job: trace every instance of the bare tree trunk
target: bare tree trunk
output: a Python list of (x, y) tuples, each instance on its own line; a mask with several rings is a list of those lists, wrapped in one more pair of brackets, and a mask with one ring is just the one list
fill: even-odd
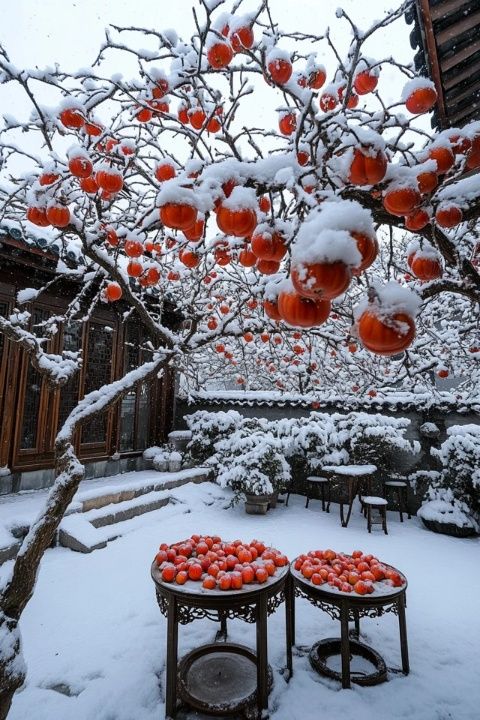
[(40, 562), (46, 549), (51, 545), (59, 525), (84, 475), (84, 468), (76, 457), (70, 442), (60, 444), (56, 449), (58, 476), (48, 498), (46, 507), (31, 527), (16, 558), (11, 577), (5, 587), (0, 598), (2, 613), (0, 620), (0, 720), (6, 720), (14, 694), (18, 688), (22, 686), (25, 679), (26, 671), (21, 649), (21, 639), (18, 622), (25, 607), (33, 595)]
[(17, 625), (17, 620), (7, 617), (2, 613), (0, 620), (0, 626), (1, 648), (2, 656), (0, 662), (0, 720), (5, 720), (9, 712), (14, 695), (17, 689), (23, 685), (26, 673), (26, 669), (22, 654), (21, 645), (21, 637)]

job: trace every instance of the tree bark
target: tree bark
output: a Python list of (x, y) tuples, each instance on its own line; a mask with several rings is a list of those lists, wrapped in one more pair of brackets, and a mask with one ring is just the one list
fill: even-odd
[(8, 618), (3, 613), (0, 617), (1, 656), (0, 661), (0, 720), (5, 720), (8, 715), (12, 702), (16, 690), (22, 686), (26, 675), (26, 669), (23, 661), (21, 647), (21, 638), (16, 619)]

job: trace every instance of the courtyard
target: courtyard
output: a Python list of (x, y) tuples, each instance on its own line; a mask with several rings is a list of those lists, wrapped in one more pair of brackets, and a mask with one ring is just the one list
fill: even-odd
[[(306, 510), (304, 498), (292, 494), (287, 508), (283, 503), (263, 517), (246, 515), (242, 504), (228, 508), (232, 494), (207, 481), (198, 485), (188, 484), (172, 492), (178, 503), (137, 517), (117, 526), (123, 535), (103, 549), (84, 556), (61, 547), (47, 550), (35, 594), (22, 619), (21, 628), (29, 672), (27, 684), (15, 697), (11, 712), (11, 720), (21, 720), (34, 714), (35, 720), (156, 720), (163, 717), (166, 633), (166, 621), (159, 611), (150, 574), (150, 565), (161, 542), (173, 543), (195, 534), (217, 534), (224, 538), (259, 538), (285, 552), (290, 560), (307, 550), (327, 547), (348, 552), (357, 549), (372, 553), (402, 571), (408, 579), (407, 622), (411, 670), (409, 676), (389, 673), (389, 681), (378, 686), (340, 690), (339, 684), (319, 677), (310, 666), (307, 652), (314, 639), (339, 635), (338, 623), (303, 599), (297, 599), (297, 646), (294, 652), (294, 674), (288, 685), (281, 673), (285, 666), (285, 616), (283, 604), (268, 620), (269, 661), (273, 669), (274, 685), (270, 698), (271, 720), (333, 720), (340, 717), (430, 720), (471, 720), (476, 717), (480, 700), (478, 651), (480, 578), (478, 572), (479, 539), (454, 539), (427, 531), (416, 517), (401, 524), (397, 512), (388, 512), (389, 535), (376, 528), (369, 536), (364, 519), (356, 504), (348, 528), (341, 528), (337, 505), (332, 504), (330, 513), (321, 512), (320, 501), (312, 501)], [(390, 668), (400, 668), (397, 618), (390, 613), (374, 620), (362, 619), (362, 639), (381, 653)], [(180, 656), (201, 644), (214, 641), (217, 624), (202, 619), (180, 629)], [(229, 640), (254, 646), (254, 628), (238, 620), (228, 623)]]

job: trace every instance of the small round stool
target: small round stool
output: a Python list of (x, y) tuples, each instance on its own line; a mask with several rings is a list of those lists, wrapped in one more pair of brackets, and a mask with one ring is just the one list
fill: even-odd
[(384, 494), (386, 498), (389, 487), (391, 489), (396, 498), (399, 510), (400, 517), (400, 521), (403, 522), (403, 514), (406, 508), (408, 520), (412, 518), (408, 509), (407, 494), (408, 486), (407, 482), (398, 480), (390, 480), (384, 482)]
[(362, 496), (361, 501), (363, 506), (366, 510), (367, 514), (367, 522), (368, 532), (371, 533), (372, 522), (371, 519), (371, 510), (375, 509), (379, 510), (382, 520), (382, 527), (385, 534), (388, 534), (387, 527), (386, 510), (388, 502), (385, 498), (370, 496)]
[[(331, 484), (328, 478), (316, 476), (308, 476), (306, 479), (307, 484), (306, 493), (306, 503), (305, 507), (308, 508), (311, 497), (311, 493), (314, 487), (320, 486), (321, 492), (322, 511), (329, 512), (330, 508), (331, 494)], [(327, 487), (327, 497), (326, 499), (325, 487)]]

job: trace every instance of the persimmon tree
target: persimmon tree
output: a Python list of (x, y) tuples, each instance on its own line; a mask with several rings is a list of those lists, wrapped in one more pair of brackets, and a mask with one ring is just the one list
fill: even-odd
[[(126, 320), (131, 315), (148, 331), (148, 359), (121, 379), (89, 394), (78, 403), (57, 436), (55, 451), (57, 477), (40, 518), (31, 526), (1, 592), (0, 717), (6, 717), (14, 694), (25, 678), (18, 621), (34, 590), (39, 564), (85, 472), (72, 446), (73, 434), (82, 423), (107, 409), (140, 383), (174, 366), (192, 377), (206, 377), (205, 362), (224, 373), (225, 364), (255, 341), (259, 369), (275, 354), (282, 353), (283, 368), (300, 367), (290, 359), (314, 353), (297, 375), (300, 390), (328, 357), (336, 360), (324, 369), (324, 382), (335, 374), (347, 380), (352, 367), (367, 368), (373, 379), (390, 368), (394, 375), (405, 378), (436, 370), (442, 359), (431, 343), (448, 349), (452, 336), (469, 363), (479, 357), (475, 343), (480, 284), (474, 223), (480, 209), (478, 176), (468, 176), (480, 166), (480, 124), (429, 135), (415, 119), (430, 110), (437, 100), (433, 84), (390, 56), (372, 59), (363, 50), (370, 37), (403, 17), (408, 1), (366, 30), (360, 30), (346, 12), (338, 10), (337, 19), (350, 30), (349, 46), (339, 49), (329, 35), (282, 32), (274, 20), (273, 3), (263, 0), (256, 12), (244, 15), (239, 1), (226, 13), (223, 0), (202, 0), (194, 11), (195, 31), (189, 41), (173, 31), (110, 27), (92, 67), (71, 74), (57, 67), (18, 70), (5, 48), (0, 48), (0, 83), (23, 92), (30, 108), (27, 120), (5, 115), (0, 137), (1, 162), (0, 219), (3, 227), (19, 229), (59, 256), (55, 278), (44, 287), (19, 294), (14, 314), (0, 318), (0, 331), (22, 347), (53, 388), (59, 388), (80, 369), (81, 354), (48, 352), (48, 341), (64, 327), (85, 321), (98, 303), (119, 303)], [(67, 278), (79, 290), (64, 314), (33, 326), (27, 303)], [(394, 105), (384, 102), (377, 83), (385, 66), (393, 67), (406, 86)], [(136, 60), (137, 78), (129, 81), (105, 70), (111, 57)], [(258, 128), (254, 104), (272, 102), (271, 121)], [(173, 305), (181, 321), (175, 329), (165, 321), (165, 304)], [(411, 232), (414, 243), (408, 249), (396, 229)], [(54, 95), (54, 106), (47, 107), (44, 98)]]
[[(187, 394), (201, 390), (231, 390), (276, 391), (291, 398), (301, 396), (315, 407), (319, 401), (337, 400), (343, 397), (352, 401), (373, 398), (377, 401), (393, 391), (405, 394), (430, 396), (442, 388), (441, 379), (456, 378), (454, 395), (459, 403), (475, 396), (479, 386), (479, 340), (478, 312), (475, 304), (460, 294), (449, 294), (447, 309), (443, 292), (425, 299), (416, 320), (417, 334), (407, 352), (392, 356), (381, 356), (370, 352), (359, 340), (353, 319), (355, 308), (365, 294), (365, 287), (359, 284), (350, 288), (347, 296), (333, 302), (330, 317), (320, 326), (311, 328), (308, 332), (298, 327), (289, 328), (281, 321), (266, 324), (261, 298), (274, 292), (283, 278), (279, 274), (248, 301), (244, 312), (250, 328), (239, 337), (222, 339), (193, 356), (185, 357), (185, 372), (182, 393)], [(428, 284), (416, 282), (406, 262), (393, 267), (390, 262), (390, 233), (381, 228), (377, 233), (380, 249), (375, 265), (368, 275), (373, 279), (390, 277), (420, 291)], [(395, 240), (398, 253), (407, 258), (418, 245), (419, 240), (399, 231)]]

